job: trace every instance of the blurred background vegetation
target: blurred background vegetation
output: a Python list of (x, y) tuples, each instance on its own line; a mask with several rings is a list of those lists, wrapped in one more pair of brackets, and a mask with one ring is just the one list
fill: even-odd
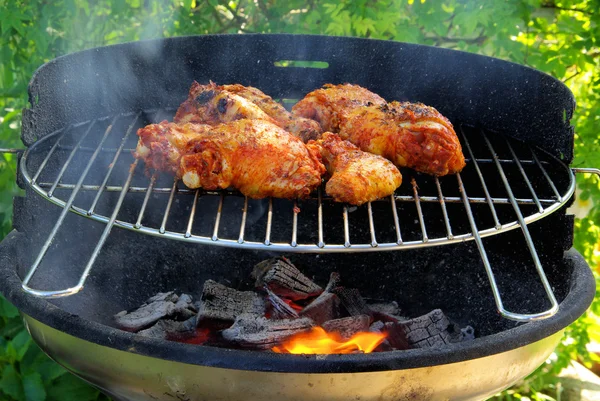
[[(0, 0), (0, 147), (21, 148), (20, 135), (21, 108), (27, 107), (27, 84), (33, 73), (40, 65), (60, 55), (92, 47), (143, 39), (198, 34), (233, 33), (292, 33), (355, 36), (433, 45), (493, 56), (533, 67), (553, 75), (571, 88), (577, 100), (576, 114), (572, 122), (576, 129), (574, 166), (600, 167), (600, 0), (515, 0), (493, 1), (458, 0), (386, 0), (382, 1), (310, 0), (244, 0), (224, 2), (216, 0), (97, 0), (92, 2), (83, 0), (29, 1)], [(0, 298), (0, 400), (94, 400), (107, 398), (47, 358), (31, 340), (21, 323), (15, 308)], [(532, 375), (497, 398), (561, 399), (561, 379), (556, 375), (574, 359), (591, 368), (597, 356), (586, 348), (590, 342), (600, 342), (600, 303), (597, 297), (591, 311), (570, 327), (554, 355)], [(578, 199), (573, 208), (577, 215), (575, 245), (594, 269), (597, 277), (600, 269), (600, 187), (596, 177), (578, 176)], [(21, 193), (15, 183), (16, 155), (4, 153), (0, 159), (0, 239), (11, 229), (12, 197)]]

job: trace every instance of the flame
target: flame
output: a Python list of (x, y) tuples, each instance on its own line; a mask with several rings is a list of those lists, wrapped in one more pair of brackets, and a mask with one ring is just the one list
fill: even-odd
[(355, 353), (359, 352), (368, 353), (372, 352), (377, 346), (383, 342), (386, 337), (386, 333), (360, 332), (354, 335), (349, 340), (344, 341), (338, 333), (329, 333), (320, 327), (314, 327), (310, 331), (294, 335), (279, 346), (272, 348), (273, 352), (280, 353), (303, 354), (340, 354)]

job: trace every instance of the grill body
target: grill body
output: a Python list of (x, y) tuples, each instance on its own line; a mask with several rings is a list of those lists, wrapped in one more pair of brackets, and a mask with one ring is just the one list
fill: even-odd
[[(339, 271), (347, 287), (358, 286), (364, 296), (397, 301), (411, 317), (439, 307), (453, 320), (476, 328), (478, 339), (440, 349), (322, 357), (304, 357), (203, 347), (153, 340), (111, 328), (113, 314), (135, 307), (157, 292), (175, 290), (197, 295), (208, 278), (239, 288), (250, 285), (249, 273), (254, 263), (277, 254), (267, 249), (249, 250), (171, 241), (115, 228), (97, 257), (94, 269), (82, 292), (64, 299), (42, 300), (21, 292), (22, 280), (61, 211), (28, 187), (20, 176), (27, 196), (15, 200), (14, 232), (0, 245), (0, 291), (22, 311), (33, 337), (48, 354), (71, 370), (120, 399), (168, 399), (172, 396), (193, 399), (347, 399), (349, 390), (366, 399), (482, 399), (508, 386), (541, 364), (554, 348), (564, 328), (586, 310), (594, 296), (594, 280), (582, 257), (572, 250), (572, 218), (562, 209), (528, 226), (561, 309), (550, 319), (520, 325), (499, 317), (478, 250), (473, 241), (432, 248), (353, 254), (297, 254), (291, 258), (305, 273), (323, 284), (332, 271)], [(126, 112), (175, 107), (184, 99), (192, 80), (252, 85), (279, 99), (296, 99), (324, 83), (353, 82), (367, 87), (388, 99), (421, 101), (437, 108), (454, 122), (504, 134), (537, 146), (568, 164), (572, 160), (573, 134), (569, 121), (575, 105), (571, 93), (558, 81), (538, 71), (490, 58), (430, 47), (360, 39), (281, 35), (225, 35), (179, 38), (126, 44), (85, 51), (53, 60), (35, 73), (29, 88), (32, 108), (24, 111), (22, 139), (26, 146), (71, 124)], [(508, 308), (531, 313), (548, 307), (543, 288), (529, 263), (530, 257), (519, 229), (484, 239)], [(55, 288), (74, 284), (106, 225), (69, 213), (32, 285)], [(329, 69), (278, 67), (273, 63), (283, 60), (326, 61)], [(117, 217), (135, 221), (139, 201), (127, 204)], [(118, 194), (107, 194), (103, 202), (114, 205)], [(493, 375), (485, 373), (490, 363), (499, 367)], [(202, 220), (202, 211), (196, 211), (196, 219)], [(49, 165), (55, 173), (61, 165)]]
[[(307, 401), (328, 400), (342, 401), (354, 399), (393, 401), (405, 399), (426, 400), (479, 400), (488, 398), (522, 378), (546, 360), (562, 337), (562, 330), (550, 336), (531, 344), (495, 355), (432, 367), (394, 370), (383, 372), (305, 373), (264, 372), (210, 367), (163, 360), (94, 344), (51, 328), (25, 315), (25, 321), (34, 339), (40, 344), (45, 344), (44, 350), (58, 361), (117, 400), (171, 400), (175, 397), (193, 400), (228, 400), (261, 401), (266, 399)], [(501, 374), (497, 371), (499, 366), (510, 367)]]

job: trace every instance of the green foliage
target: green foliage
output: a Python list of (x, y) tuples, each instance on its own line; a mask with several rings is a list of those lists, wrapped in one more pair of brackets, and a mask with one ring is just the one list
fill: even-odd
[(85, 382), (69, 373), (63, 368), (48, 358), (32, 340), (22, 323), (17, 309), (0, 296), (0, 400), (37, 401), (58, 401), (73, 400), (82, 401), (107, 400), (107, 398)]
[[(0, 141), (0, 147), (19, 147), (20, 110), (27, 106), (26, 89), (28, 81), (38, 66), (60, 55), (91, 47), (142, 39), (194, 34), (259, 32), (278, 33), (303, 33), (357, 36), (426, 44), (489, 55), (528, 65), (551, 74), (570, 86), (579, 105), (572, 123), (576, 129), (574, 166), (600, 167), (600, 148), (598, 130), (600, 123), (600, 0), (511, 0), (488, 2), (469, 0), (385, 0), (376, 2), (368, 0), (287, 0), (185, 1), (171, 0), (100, 0), (93, 2), (80, 0), (32, 1), (0, 0)], [(98, 393), (47, 359), (31, 341), (20, 323), (16, 310), (0, 299), (0, 345), (3, 352), (0, 356), (0, 398), (10, 400), (97, 399)], [(560, 397), (560, 384), (556, 374), (574, 358), (590, 364), (592, 358), (584, 348), (589, 340), (588, 333), (600, 333), (594, 316), (600, 316), (600, 303), (597, 298), (591, 312), (570, 327), (552, 359), (518, 386), (502, 394), (500, 398), (521, 398), (548, 399)], [(580, 194), (579, 207), (592, 206), (587, 216), (576, 220), (575, 245), (592, 266), (600, 267), (600, 186), (596, 177), (580, 176), (577, 181)], [(9, 231), (13, 196), (20, 193), (14, 179), (16, 156), (5, 153), (0, 160), (0, 239)]]

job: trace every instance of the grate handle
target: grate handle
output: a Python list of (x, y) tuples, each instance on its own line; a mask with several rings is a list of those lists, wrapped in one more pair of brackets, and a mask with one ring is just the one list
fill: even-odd
[(2, 153), (17, 154), (25, 151), (27, 149), (11, 148), (1, 148), (0, 146), (0, 153)]
[(572, 172), (576, 174), (583, 174), (585, 173), (594, 174), (598, 176), (600, 179), (600, 169), (596, 168), (571, 168)]

